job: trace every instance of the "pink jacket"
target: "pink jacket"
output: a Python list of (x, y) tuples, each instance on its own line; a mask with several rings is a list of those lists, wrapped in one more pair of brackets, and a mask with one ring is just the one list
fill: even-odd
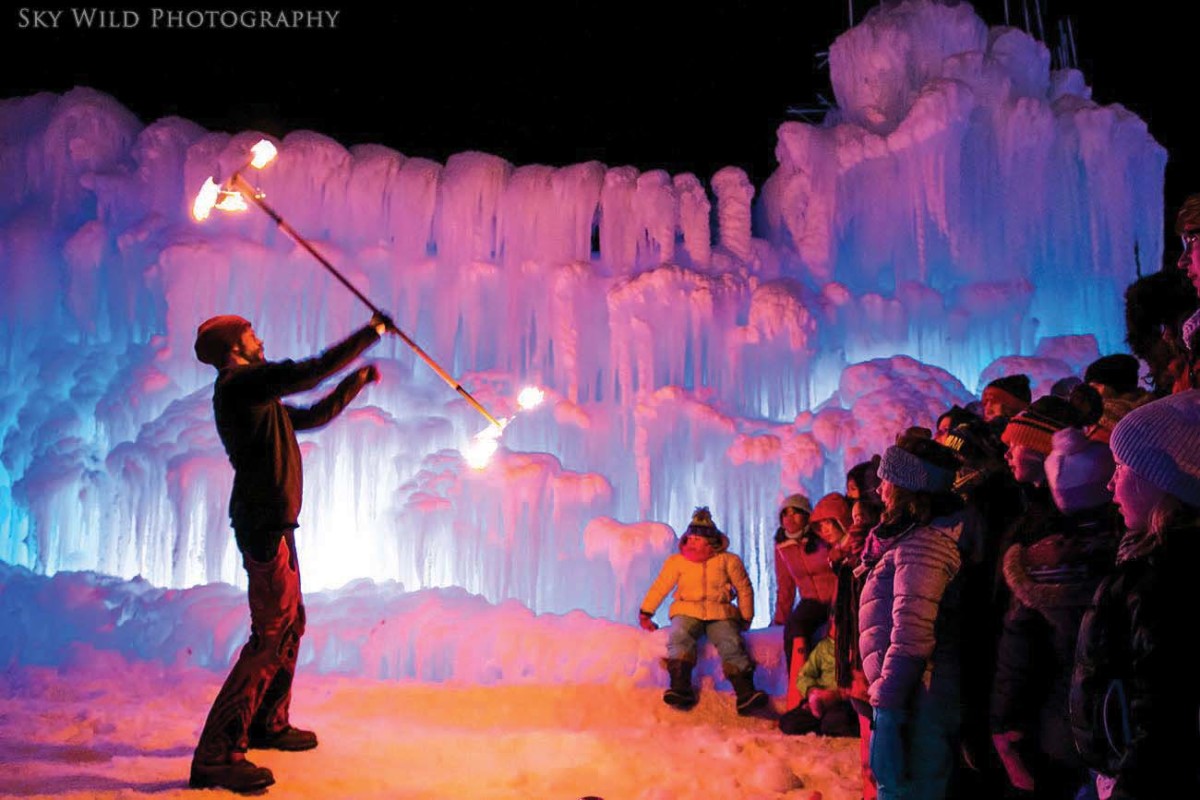
[[(777, 590), (777, 599), (774, 618), (774, 624), (783, 624), (791, 613), (798, 589), (801, 599), (831, 604), (836, 591), (836, 577), (830, 562), (831, 547), (816, 535), (806, 535), (796, 540), (786, 539), (775, 546), (775, 566)], [(816, 543), (811, 553), (804, 552), (809, 542)]]

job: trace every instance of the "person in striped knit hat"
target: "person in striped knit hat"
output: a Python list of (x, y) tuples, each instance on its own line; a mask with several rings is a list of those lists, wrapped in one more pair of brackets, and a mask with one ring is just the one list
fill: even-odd
[[(1054, 436), (1064, 430), (1075, 429), (1081, 436), (1083, 427), (1099, 420), (1102, 403), (1098, 394), (1092, 387), (1082, 384), (1071, 391), (1071, 401), (1052, 396), (1041, 397), (1008, 423), (1001, 438), (1008, 447), (1006, 458), (1019, 485), (1019, 512), (994, 547), (987, 548), (986, 575), (990, 583), (991, 595), (986, 618), (995, 634), (989, 648), (997, 654), (1007, 613), (1014, 600), (1013, 590), (1003, 571), (1009, 551), (1015, 547), (1026, 548), (1050, 535), (1061, 521), (1063, 514), (1056, 505), (1047, 481), (1046, 461), (1053, 449)], [(1006, 766), (1010, 780), (1015, 780), (1011, 756), (1003, 747), (1012, 742), (992, 740)], [(1010, 718), (1002, 722), (994, 718), (989, 721), (992, 733), (1008, 734), (1013, 731)]]
[[(1040, 398), (1010, 420), (1005, 427), (1001, 439), (1008, 447), (1006, 459), (1017, 481), (1039, 487), (1045, 486), (1045, 460), (1052, 450), (1052, 437), (1056, 432), (1065, 428), (1082, 426), (1085, 419), (1077, 406), (1068, 400), (1050, 395)], [(1082, 394), (1077, 386), (1075, 394)]]
[(1099, 421), (1088, 429), (1088, 437), (1107, 445), (1113, 426), (1131, 410), (1153, 399), (1153, 394), (1139, 387), (1139, 362), (1133, 355), (1121, 353), (1105, 356), (1091, 363), (1085, 372), (1083, 380), (1098, 391), (1103, 401), (1103, 412)]
[(1029, 407), (1032, 397), (1029, 375), (1016, 374), (1001, 377), (992, 381), (986, 386), (981, 395), (982, 408), (985, 421), (999, 426), (1011, 418)]
[(1075, 744), (1088, 766), (1106, 775), (1112, 798), (1163, 798), (1200, 797), (1200, 688), (1194, 674), (1195, 631), (1189, 622), (1200, 615), (1200, 596), (1195, 587), (1200, 556), (1200, 390), (1193, 389), (1153, 401), (1130, 412), (1113, 428), (1110, 444), (1117, 467), (1110, 486), (1128, 530), (1119, 543), (1114, 573), (1102, 582), (1082, 623), (1077, 645), (1069, 705)]
[[(1058, 513), (1046, 482), (1045, 461), (1051, 451), (1054, 433), (1069, 427), (1081, 427), (1084, 419), (1073, 404), (1054, 395), (1040, 398), (1008, 422), (1000, 439), (1008, 448), (1004, 456), (1019, 487), (1020, 512), (1002, 535), (994, 551), (1001, 564), (1008, 548), (1015, 544), (1028, 544), (1043, 536), (1050, 519)], [(999, 607), (1007, 605), (1007, 589), (997, 568), (994, 583), (994, 598)]]

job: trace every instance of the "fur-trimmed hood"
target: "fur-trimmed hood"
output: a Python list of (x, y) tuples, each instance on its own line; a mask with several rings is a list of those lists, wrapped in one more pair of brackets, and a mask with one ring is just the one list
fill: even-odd
[(1045, 614), (1051, 614), (1055, 609), (1087, 607), (1099, 582), (1113, 567), (1118, 538), (1115, 519), (1109, 507), (1104, 514), (1097, 513), (1080, 518), (1062, 520), (1063, 528), (1030, 544), (1013, 546), (1004, 554), (1003, 571), (1006, 582), (1016, 598), (1026, 605)]

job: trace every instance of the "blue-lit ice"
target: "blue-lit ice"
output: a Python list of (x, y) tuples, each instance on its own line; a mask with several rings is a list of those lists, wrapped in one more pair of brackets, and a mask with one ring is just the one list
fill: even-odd
[[(1121, 291), (1135, 276), (1135, 251), (1147, 269), (1160, 261), (1164, 150), (1125, 108), (1095, 104), (1078, 72), (1051, 72), (1046, 47), (1019, 30), (987, 27), (968, 6), (912, 2), (880, 10), (832, 44), (830, 62), (838, 107), (822, 126), (787, 122), (779, 131), (776, 172), (758, 189), (736, 167), (699, 177), (592, 162), (553, 169), (466, 151), (440, 164), (375, 145), (347, 149), (317, 132), (297, 131), (282, 139), (278, 161), (254, 176), (270, 203), (499, 418), (513, 416), (521, 388), (539, 385), (548, 399), (510, 424), (490, 468), (473, 471), (459, 452), (486, 422), (395, 339), (373, 351), (384, 376), (333, 426), (303, 438), (307, 483), (299, 540), (307, 590), (334, 588), (356, 579), (395, 580), (408, 589), (457, 586), (496, 602), (512, 598), (535, 612), (582, 611), (627, 622), (657, 564), (674, 546), (661, 524), (679, 530), (695, 505), (709, 504), (765, 599), (773, 594), (770, 541), (781, 496), (841, 489), (845, 469), (877, 452), (904, 426), (930, 423), (943, 407), (971, 400), (982, 379), (1010, 366), (1032, 372), (1039, 389), (1122, 345)], [(253, 320), (271, 358), (307, 356), (364, 323), (370, 313), (256, 210), (194, 223), (187, 210), (205, 178), (238, 169), (259, 134), (208, 132), (178, 117), (142, 125), (115, 98), (79, 89), (0, 101), (0, 249), (5, 285), (0, 301), (0, 559), (47, 574), (83, 569), (174, 587), (243, 579), (225, 514), (231, 472), (214, 431), (210, 401), (213, 371), (191, 357), (195, 326), (210, 315), (233, 312)]]

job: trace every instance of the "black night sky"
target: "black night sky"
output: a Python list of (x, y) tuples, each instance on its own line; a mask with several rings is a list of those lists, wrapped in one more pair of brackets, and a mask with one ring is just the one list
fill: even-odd
[[(70, 21), (72, 6), (16, 6), (4, 11), (0, 98), (89, 86), (113, 95), (145, 122), (176, 114), (218, 131), (259, 130), (279, 136), (296, 129), (315, 129), (347, 145), (372, 142), (440, 161), (464, 149), (495, 153), (518, 165), (533, 163), (561, 165), (595, 159), (608, 164), (693, 172), (703, 179), (730, 163), (745, 168), (757, 186), (774, 170), (775, 129), (799, 107), (817, 108), (833, 96), (821, 53), (847, 25), (851, 4), (857, 20), (875, 3), (819, 0), (784, 2), (563, 2), (549, 6), (517, 1), (382, 4), (359, 7), (333, 1), (320, 7), (338, 12), (337, 28), (317, 30), (152, 29), (152, 5), (109, 6), (113, 11), (137, 11), (140, 22), (134, 29), (79, 27)], [(1168, 219), (1184, 195), (1200, 190), (1192, 132), (1197, 11), (1182, 12), (1156, 0), (1119, 12), (1085, 0), (1008, 0), (1011, 22), (1024, 28), (1024, 10), (1040, 5), (1047, 41), (1055, 46), (1059, 20), (1071, 19), (1079, 65), (1101, 103), (1120, 102), (1143, 118), (1169, 153), (1166, 208)], [(1004, 22), (1005, 0), (980, 0), (975, 7), (990, 25)], [(34, 27), (35, 11), (62, 11), (58, 28)], [(209, 3), (157, 7), (196, 10), (231, 8)], [(282, 4), (251, 7), (290, 11), (306, 6)]]

